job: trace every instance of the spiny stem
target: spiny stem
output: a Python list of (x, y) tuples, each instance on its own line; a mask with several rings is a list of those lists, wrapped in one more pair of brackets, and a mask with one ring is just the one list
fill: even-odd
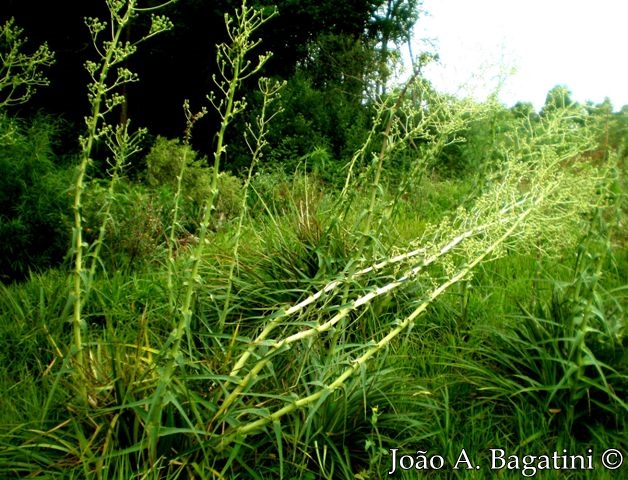
[[(185, 335), (189, 335), (192, 316), (192, 300), (199, 282), (199, 270), (209, 228), (212, 213), (218, 194), (218, 183), (221, 160), (226, 148), (225, 143), (226, 132), (234, 117), (246, 108), (245, 100), (235, 100), (242, 80), (258, 72), (269, 58), (269, 54), (260, 56), (257, 64), (251, 70), (251, 64), (245, 57), (259, 42), (251, 42), (250, 38), (254, 31), (274, 15), (264, 16), (261, 11), (247, 7), (244, 1), (240, 12), (236, 12), (236, 25), (232, 26), (233, 19), (225, 14), (228, 33), (236, 47), (224, 45), (219, 46), (217, 58), (222, 80), (213, 77), (214, 81), (226, 97), (218, 102), (213, 95), (207, 97), (217, 110), (222, 120), (217, 133), (210, 195), (203, 205), (200, 223), (199, 239), (192, 252), (191, 263), (187, 277), (187, 283), (179, 313), (179, 319), (172, 331), (168, 342), (163, 351), (166, 363), (161, 373), (152, 404), (148, 414), (149, 452), (151, 459), (155, 457), (160, 422), (164, 396), (178, 365), (182, 340)], [(232, 68), (229, 72), (227, 64)]]
[(222, 450), (237, 438), (253, 433), (268, 424), (278, 420), (285, 415), (315, 402), (339, 388), (363, 365), (371, 358), (387, 346), (401, 333), (414, 323), (417, 317), (423, 313), (431, 303), (450, 287), (466, 277), (475, 267), (494, 251), (514, 233), (520, 225), (533, 210), (529, 209), (520, 215), (506, 231), (502, 234), (500, 238), (494, 241), (480, 254), (446, 281), (430, 292), (426, 299), (410, 314), (377, 343), (352, 362), (352, 365), (345, 369), (333, 382), (310, 395), (296, 400), (265, 417), (235, 428), (233, 433), (222, 435), (217, 448)]
[(73, 208), (74, 214), (74, 260), (73, 303), (73, 319), (74, 347), (76, 351), (76, 360), (78, 368), (82, 370), (84, 361), (83, 356), (83, 342), (82, 338), (84, 327), (84, 323), (82, 319), (83, 294), (82, 290), (83, 264), (83, 250), (85, 246), (83, 241), (82, 230), (81, 202), (87, 168), (90, 161), (94, 143), (99, 136), (98, 132), (101, 116), (101, 107), (105, 94), (108, 75), (120, 37), (133, 12), (134, 0), (129, 0), (128, 8), (124, 16), (119, 18), (120, 22), (114, 30), (111, 46), (107, 50), (101, 64), (99, 76), (94, 89), (95, 93), (90, 100), (92, 107), (91, 117), (87, 119), (88, 134), (81, 140), (81, 158), (75, 185), (75, 192)]
[[(100, 42), (99, 35), (108, 28), (106, 23), (94, 18), (85, 18), (94, 46), (100, 58), (99, 62), (87, 61), (85, 67), (93, 81), (88, 87), (88, 97), (91, 107), (91, 114), (86, 119), (87, 133), (79, 138), (81, 150), (74, 188), (72, 253), (73, 257), (73, 280), (71, 298), (73, 309), (72, 319), (74, 358), (78, 373), (78, 382), (82, 400), (87, 401), (85, 374), (84, 342), (83, 338), (86, 328), (82, 315), (83, 304), (87, 302), (108, 220), (108, 211), (115, 183), (126, 159), (134, 152), (143, 133), (142, 129), (129, 136), (127, 122), (115, 129), (106, 123), (105, 116), (118, 106), (124, 103), (124, 97), (113, 92), (116, 88), (137, 80), (137, 76), (125, 68), (118, 68), (113, 80), (109, 79), (113, 66), (124, 61), (135, 52), (138, 43), (172, 27), (172, 23), (164, 17), (153, 16), (151, 30), (135, 44), (124, 44), (121, 39), (123, 33), (136, 13), (136, 0), (122, 0), (114, 2), (107, 1), (110, 17), (111, 40)], [(89, 271), (85, 271), (84, 251), (88, 246), (83, 239), (82, 197), (85, 187), (87, 172), (95, 142), (103, 137), (114, 155), (115, 163), (109, 190), (109, 201), (92, 257), (92, 263)], [(173, 1), (168, 0), (164, 5)]]

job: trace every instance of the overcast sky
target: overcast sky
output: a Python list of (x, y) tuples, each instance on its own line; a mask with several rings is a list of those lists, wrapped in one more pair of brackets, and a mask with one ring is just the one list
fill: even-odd
[(454, 93), (462, 87), (481, 100), (498, 85), (500, 77), (506, 80), (499, 99), (509, 107), (520, 100), (532, 102), (538, 110), (543, 104), (548, 91), (557, 84), (565, 85), (571, 90), (573, 99), (582, 102), (589, 100), (599, 103), (608, 95), (616, 111), (628, 102), (628, 0), (424, 0), (423, 7), (430, 15), (420, 17), (415, 30), (414, 55), (426, 49), (426, 40), (434, 40), (434, 49), (440, 56), (440, 65), (427, 68), (425, 74), (439, 90)]

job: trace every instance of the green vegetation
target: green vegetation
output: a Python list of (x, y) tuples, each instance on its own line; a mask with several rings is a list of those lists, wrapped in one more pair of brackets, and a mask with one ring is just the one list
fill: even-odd
[[(218, 46), (214, 92), (206, 97), (218, 116), (211, 162), (190, 144), (207, 109), (194, 113), (186, 100), (183, 139), (155, 138), (146, 150), (146, 131), (111, 119), (126, 100), (117, 92), (128, 83), (140, 81), (125, 65), (137, 46), (122, 39), (127, 26), (148, 13), (133, 0), (107, 0), (111, 20), (87, 19), (98, 61), (85, 64), (93, 82), (88, 88), (90, 112), (74, 158), (55, 155), (55, 122), (46, 117), (19, 121), (0, 105), (0, 281), (0, 474), (1, 478), (117, 479), (237, 478), (386, 479), (396, 457), (423, 451), (445, 463), (425, 475), (485, 479), (490, 468), (490, 449), (503, 449), (509, 455), (592, 455), (595, 470), (538, 471), (540, 478), (612, 478), (618, 473), (601, 467), (600, 453), (609, 448), (628, 452), (628, 361), (625, 318), (628, 264), (626, 229), (626, 112), (571, 102), (562, 86), (549, 93), (546, 107), (538, 114), (523, 104), (510, 109), (491, 101), (481, 103), (440, 94), (417, 73), (398, 88), (387, 82), (393, 51), (378, 51), (365, 82), (378, 78), (372, 99), (349, 103), (340, 79), (330, 79), (319, 89), (317, 75), (304, 69), (287, 82), (263, 77), (270, 53), (259, 55), (260, 34), (277, 13), (243, 4), (225, 19), (230, 42)], [(155, 13), (141, 42), (172, 28), (170, 20)], [(416, 2), (389, 2), (380, 20), (395, 18), (394, 6), (416, 9)], [(417, 478), (407, 459), (396, 467), (395, 478)], [(472, 465), (453, 469), (463, 449)], [(224, 170), (232, 149), (236, 155), (231, 174)], [(519, 477), (522, 470), (502, 469), (502, 477)], [(15, 57), (37, 65), (38, 53)], [(401, 33), (391, 27), (384, 39), (400, 39)], [(245, 85), (254, 82), (258, 92), (245, 96)], [(404, 9), (400, 26), (415, 17)]]

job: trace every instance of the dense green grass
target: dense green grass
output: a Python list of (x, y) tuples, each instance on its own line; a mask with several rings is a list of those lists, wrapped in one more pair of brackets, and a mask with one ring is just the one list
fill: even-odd
[[(282, 205), (255, 212), (246, 223), (224, 329), (218, 330), (234, 238), (230, 222), (212, 234), (203, 255), (190, 332), (181, 345), (176, 376), (168, 386), (154, 462), (148, 456), (147, 417), (160, 373), (160, 359), (172, 329), (163, 252), (147, 255), (156, 259), (97, 276), (83, 314), (91, 332), (85, 341), (89, 359), (81, 379), (88, 384), (89, 404), (83, 405), (72, 373), (67, 275), (60, 270), (32, 276), (25, 284), (2, 287), (2, 384), (7, 395), (2, 396), (0, 466), (4, 477), (30, 475), (48, 478), (357, 478), (383, 478), (392, 467), (390, 448), (409, 454), (421, 449), (444, 458), (447, 466), (454, 465), (463, 447), (472, 461), (487, 465), (489, 448), (503, 448), (511, 454), (598, 451), (613, 447), (625, 450), (627, 367), (623, 335), (626, 259), (616, 242), (626, 241), (599, 216), (577, 247), (551, 257), (512, 252), (482, 266), (474, 276), (456, 284), (415, 321), (413, 327), (389, 343), (380, 355), (365, 363), (342, 386), (244, 436), (234, 436), (222, 447), (220, 431), (258, 419), (327, 385), (397, 321), (410, 313), (430, 285), (416, 282), (349, 314), (336, 327), (286, 348), (278, 349), (237, 397), (219, 424), (211, 425), (211, 418), (229, 395), (228, 367), (279, 312), (317, 291), (361, 255), (354, 249), (360, 242), (341, 230), (330, 232), (332, 199), (295, 179)], [(271, 337), (282, 338), (302, 332), (334, 315), (340, 304), (324, 296), (317, 305), (277, 324)], [(427, 220), (439, 221), (437, 210), (418, 220), (409, 209), (398, 219), (398, 238), (421, 237)], [(387, 269), (346, 282), (351, 295), (368, 293), (395, 273)], [(451, 182), (425, 184), (430, 199), (453, 192)], [(565, 472), (575, 478), (600, 478), (604, 473), (596, 472)], [(448, 469), (446, 475), (483, 478), (482, 474)], [(265, 359), (263, 346), (252, 354), (255, 360)], [(392, 246), (381, 240), (377, 248), (385, 253)], [(397, 471), (399, 475), (415, 479), (415, 473)]]
[[(70, 251), (62, 265), (35, 271), (22, 283), (0, 284), (0, 467), (1, 478), (112, 479), (242, 478), (379, 479), (395, 468), (397, 478), (416, 478), (421, 451), (433, 461), (425, 476), (453, 478), (520, 477), (523, 466), (490, 472), (491, 449), (503, 449), (514, 463), (529, 455), (590, 455), (595, 469), (539, 471), (540, 478), (609, 478), (623, 473), (602, 468), (601, 453), (613, 448), (626, 454), (628, 359), (625, 333), (626, 283), (626, 186), (620, 154), (607, 152), (604, 165), (593, 165), (582, 156), (598, 146), (583, 113), (570, 107), (531, 120), (509, 117), (500, 133), (482, 139), (491, 158), (473, 158), (481, 168), (442, 178), (436, 168), (445, 148), (456, 144), (471, 119), (489, 117), (496, 106), (440, 96), (418, 78), (373, 106), (374, 120), (361, 148), (334, 169), (335, 180), (305, 165), (290, 173), (258, 167), (272, 113), (269, 109), (282, 85), (260, 81), (263, 106), (247, 137), (252, 166), (240, 179), (220, 171), (229, 122), (247, 106), (236, 95), (241, 80), (260, 70), (267, 56), (247, 64), (251, 33), (268, 18), (245, 5), (227, 25), (238, 48), (219, 46), (220, 77), (213, 80), (226, 99), (209, 97), (222, 119), (217, 135), (213, 169), (198, 161), (188, 142), (196, 116), (185, 106), (188, 123), (184, 141), (158, 139), (146, 157), (146, 175), (131, 181), (123, 173), (130, 156), (139, 152), (142, 132), (130, 132), (128, 123), (112, 128), (104, 119), (123, 97), (107, 98), (110, 90), (133, 79), (124, 70), (110, 76), (113, 65), (134, 51), (119, 44), (119, 35), (136, 12), (134, 2), (115, 2), (111, 42), (99, 41), (105, 25), (93, 20), (89, 23), (101, 60), (88, 66), (94, 77), (87, 137), (82, 137), (73, 188), (50, 188), (51, 198), (63, 197), (74, 221)], [(112, 155), (105, 179), (91, 176), (95, 142), (103, 141)], [(15, 133), (8, 146), (30, 159), (30, 142)], [(155, 17), (149, 36), (172, 26), (163, 18)], [(463, 451), (471, 464), (454, 469)], [(61, 175), (41, 179), (60, 185)], [(428, 99), (429, 106), (417, 105), (413, 98)]]
[[(81, 345), (75, 340), (71, 265), (36, 273), (20, 284), (0, 285), (0, 382), (6, 394), (0, 398), (0, 474), (6, 478), (384, 478), (393, 467), (393, 457), (424, 451), (445, 464), (425, 475), (485, 479), (492, 449), (500, 448), (515, 456), (593, 452), (596, 470), (560, 472), (571, 478), (611, 478), (599, 463), (600, 453), (611, 447), (626, 451), (628, 368), (625, 333), (626, 280), (625, 191), (621, 169), (554, 169), (551, 151), (539, 150), (539, 163), (514, 162), (492, 176), (449, 179), (425, 176), (402, 195), (380, 183), (372, 188), (362, 177), (347, 191), (331, 188), (313, 174), (260, 172), (245, 186), (224, 176), (204, 241), (199, 238), (201, 209), (187, 190), (173, 202), (173, 185), (144, 185), (121, 179), (111, 188), (100, 182), (87, 183), (84, 199), (85, 234), (89, 242), (103, 242), (99, 253), (86, 249), (87, 262), (97, 261), (93, 276), (82, 278)], [(480, 470), (452, 469), (463, 450)], [(416, 471), (397, 469), (397, 478), (416, 478)], [(540, 478), (554, 478), (556, 472), (540, 471)], [(520, 476), (519, 471), (502, 470), (502, 476)]]

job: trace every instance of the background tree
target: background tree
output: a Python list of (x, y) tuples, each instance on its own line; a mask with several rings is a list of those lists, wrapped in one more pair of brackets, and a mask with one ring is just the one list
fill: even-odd
[[(266, 25), (260, 33), (263, 40), (258, 52), (271, 51), (274, 55), (265, 66), (263, 74), (272, 78), (290, 80), (295, 74), (294, 89), (306, 84), (323, 98), (334, 97), (341, 101), (322, 117), (304, 110), (304, 105), (294, 106), (307, 118), (319, 118), (327, 124), (312, 125), (315, 131), (338, 130), (346, 125), (334, 119), (334, 109), (347, 108), (340, 116), (348, 118), (360, 114), (364, 107), (365, 90), (374, 83), (381, 92), (388, 76), (385, 64), (392, 56), (393, 46), (407, 40), (410, 27), (418, 17), (420, 2), (416, 0), (348, 0), (343, 2), (307, 0), (258, 0), (257, 7), (277, 8), (279, 15)], [(163, 36), (151, 39), (137, 55), (129, 60), (127, 67), (138, 74), (140, 82), (120, 88), (128, 101), (120, 116), (131, 118), (136, 126), (147, 127), (152, 136), (180, 137), (186, 123), (182, 107), (184, 99), (189, 99), (193, 108), (207, 105), (206, 94), (212, 89), (211, 76), (215, 71), (215, 46), (226, 40), (223, 16), (241, 4), (236, 0), (180, 0), (163, 11), (174, 22), (174, 29)], [(41, 110), (64, 117), (80, 129), (87, 106), (85, 99), (85, 86), (89, 80), (82, 65), (89, 56), (89, 34), (83, 23), (83, 17), (102, 17), (106, 14), (104, 2), (82, 2), (58, 15), (58, 6), (46, 0), (4, 0), (0, 21), (13, 17), (28, 31), (33, 41), (40, 44), (47, 40), (51, 50), (57, 52), (57, 62), (50, 71), (50, 87), (21, 111), (25, 115)], [(193, 147), (206, 155), (211, 152), (213, 135), (219, 120), (210, 114), (198, 123), (193, 140)], [(127, 34), (131, 41), (146, 28), (139, 17), (128, 27)], [(335, 157), (348, 148), (346, 140), (333, 138), (329, 142)], [(247, 96), (251, 96), (258, 86), (252, 82), (243, 86)], [(141, 6), (151, 6), (158, 2), (147, 0)], [(309, 147), (303, 145), (297, 150), (307, 153)], [(227, 165), (238, 158), (231, 155), (227, 160)]]
[(628, 140), (628, 106), (624, 106), (621, 110), (614, 112), (614, 108), (608, 96), (600, 103), (596, 104), (590, 101), (585, 104), (584, 108), (588, 115), (588, 123), (595, 132), (598, 144), (598, 148), (590, 154), (591, 158), (608, 160), (609, 154), (613, 152), (617, 153), (621, 159), (625, 159), (627, 150)]
[(372, 14), (368, 30), (368, 35), (373, 43), (375, 42), (377, 55), (378, 77), (374, 88), (376, 96), (386, 93), (386, 88), (390, 75), (390, 60), (399, 50), (401, 44), (410, 42), (412, 35), (412, 30), (419, 17), (422, 0), (385, 0), (379, 2), (379, 5)]
[(541, 115), (546, 115), (557, 110), (567, 108), (571, 106), (575, 106), (575, 102), (571, 99), (571, 92), (565, 85), (557, 85), (550, 90), (547, 94), (544, 106), (541, 110)]

